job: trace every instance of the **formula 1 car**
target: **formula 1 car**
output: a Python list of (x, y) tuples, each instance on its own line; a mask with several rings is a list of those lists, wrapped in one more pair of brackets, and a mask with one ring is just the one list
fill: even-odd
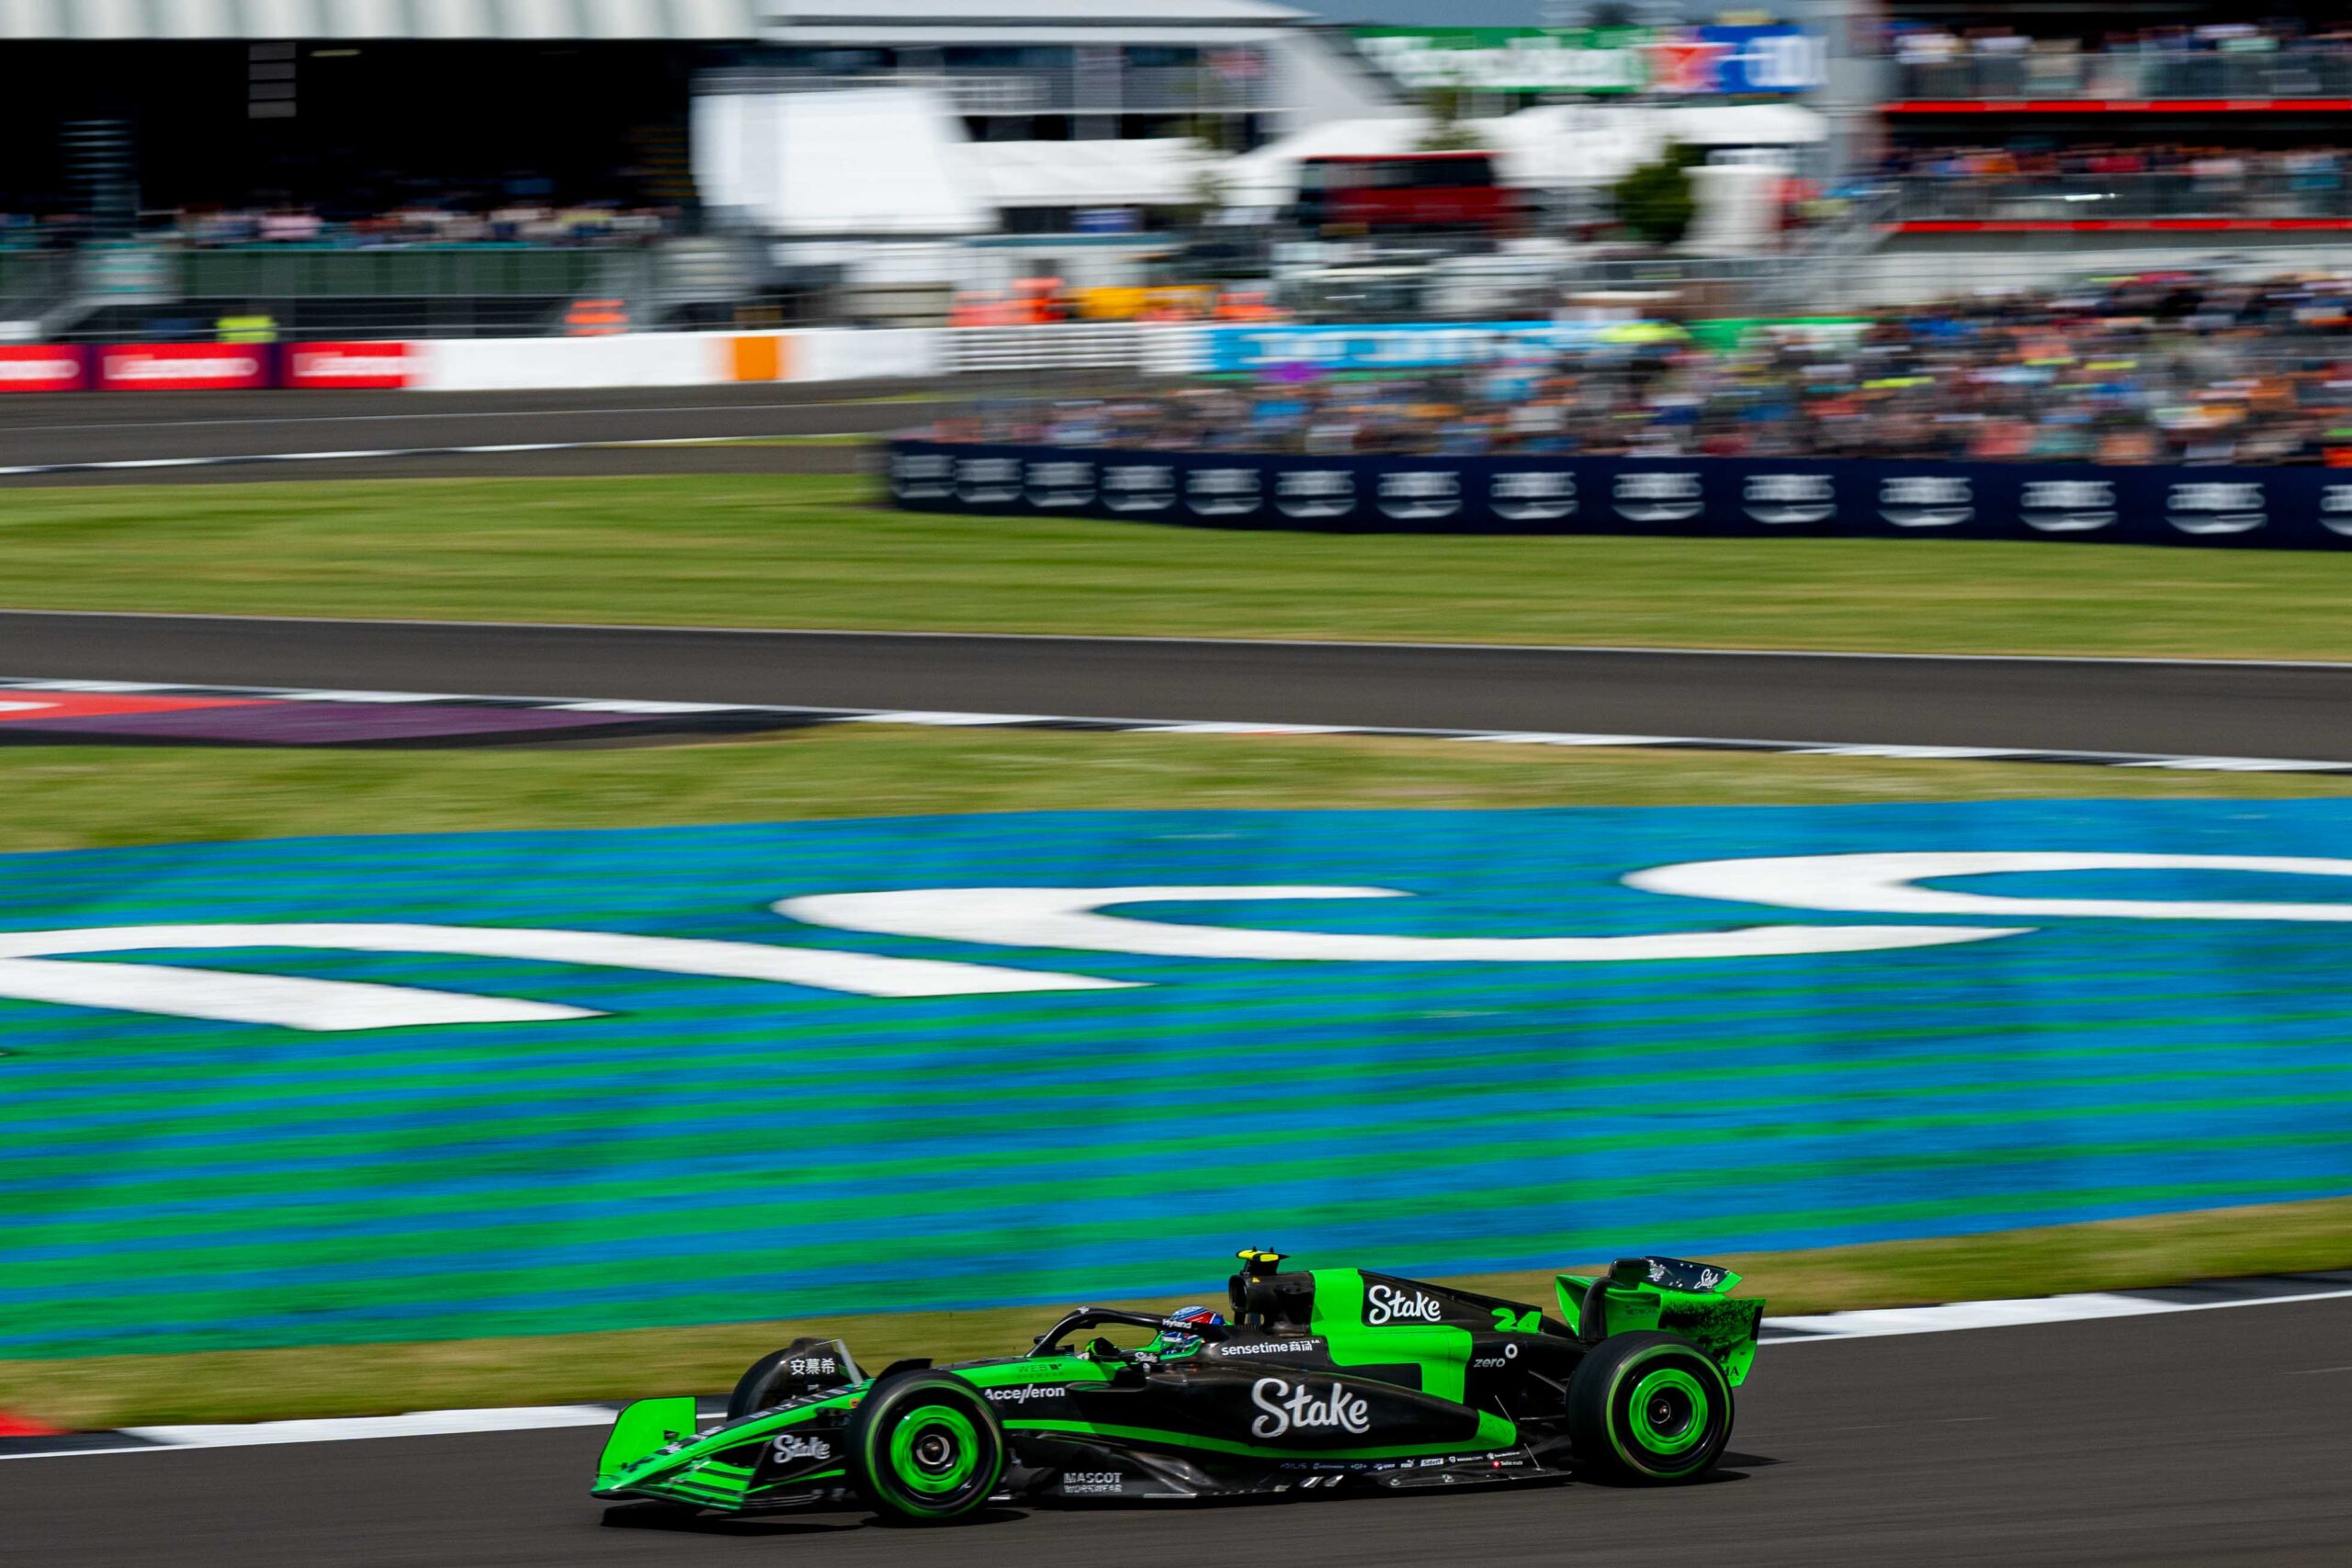
[[(642, 1399), (621, 1411), (604, 1451), (594, 1495), (741, 1514), (863, 1502), (888, 1520), (931, 1524), (965, 1517), (992, 1500), (1159, 1499), (1456, 1486), (1589, 1475), (1643, 1484), (1695, 1481), (1714, 1466), (1733, 1428), (1733, 1396), (1754, 1358), (1762, 1301), (1727, 1298), (1738, 1276), (1705, 1264), (1657, 1258), (1621, 1260), (1603, 1277), (1557, 1276), (1558, 1319), (1527, 1304), (1351, 1269), (1281, 1273), (1281, 1254), (1250, 1249), (1228, 1285), (1232, 1319), (1199, 1307), (1170, 1317), (1084, 1306), (1063, 1315), (1021, 1357), (939, 1367), (905, 1359), (869, 1378), (837, 1341), (799, 1340), (754, 1362), (737, 1385), (722, 1421), (699, 1428), (693, 1398)], [(1155, 1331), (1149, 1344), (1125, 1350), (1099, 1337), (1074, 1347), (1073, 1337), (1108, 1325)]]

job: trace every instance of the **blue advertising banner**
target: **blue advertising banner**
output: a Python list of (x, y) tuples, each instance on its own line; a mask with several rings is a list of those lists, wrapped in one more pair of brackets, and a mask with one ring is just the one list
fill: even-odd
[(1372, 326), (1230, 325), (1203, 329), (1208, 372), (1255, 372), (1300, 364), (1324, 369), (1381, 369), (1457, 366), (1519, 357), (1546, 358), (1564, 351), (1593, 346), (1610, 323), (1509, 321), (1468, 323), (1387, 324)]
[(1821, 86), (1826, 79), (1826, 51), (1820, 39), (1792, 24), (1754, 26), (1707, 25), (1695, 29), (1702, 43), (1715, 46), (1711, 62), (1713, 77), (1707, 90), (1726, 95), (1785, 94), (1806, 91)]
[(1342, 457), (984, 446), (906, 440), (891, 444), (888, 477), (894, 501), (910, 510), (1139, 519), (1211, 526), (1375, 531), (1939, 536), (2217, 545), (2290, 548), (2352, 548), (2352, 473), (2323, 468), (2203, 468), (1808, 459), (1650, 459), (1540, 457)]

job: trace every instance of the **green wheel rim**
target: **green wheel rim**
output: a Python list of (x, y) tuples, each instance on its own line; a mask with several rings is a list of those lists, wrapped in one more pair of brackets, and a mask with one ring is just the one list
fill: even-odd
[(889, 1440), (890, 1472), (907, 1488), (926, 1500), (952, 1495), (970, 1480), (979, 1461), (979, 1443), (976, 1425), (964, 1413), (944, 1405), (922, 1405), (908, 1413), (893, 1428)]
[(1710, 1429), (1711, 1404), (1708, 1392), (1699, 1380), (1680, 1368), (1668, 1367), (1650, 1371), (1635, 1384), (1628, 1404), (1628, 1421), (1633, 1438), (1642, 1450), (1663, 1458), (1677, 1458), (1700, 1445)]

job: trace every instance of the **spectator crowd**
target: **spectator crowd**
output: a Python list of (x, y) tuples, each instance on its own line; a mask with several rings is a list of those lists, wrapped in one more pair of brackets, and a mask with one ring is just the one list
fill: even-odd
[(2178, 143), (2123, 144), (2022, 136), (2008, 144), (1895, 149), (1883, 163), (1883, 178), (1902, 187), (1905, 217), (1972, 218), (2041, 217), (2059, 220), (2199, 218), (2352, 218), (2352, 198), (2347, 198), (2346, 152), (2336, 144), (2267, 150)]
[(1362, 454), (1887, 457), (2143, 464), (2352, 463), (2352, 278), (2316, 278), (2232, 285), (2155, 275), (2041, 295), (1980, 299), (1890, 312), (1854, 321), (1753, 328), (1732, 351), (1710, 351), (1679, 332), (1655, 329), (1540, 357), (1501, 357), (1460, 371), (1359, 381), (1286, 366), (1253, 385), (1227, 384), (1102, 401), (1005, 406), (941, 425), (943, 439), (1197, 450)]
[(1905, 22), (1891, 27), (1888, 46), (1895, 64), (1897, 97), (1916, 99), (2079, 99), (2113, 101), (2330, 97), (2352, 95), (2352, 27), (2237, 18), (2203, 23), (2168, 22), (2090, 36), (2029, 36), (2005, 25), (1957, 28), (1939, 23)]
[[(295, 245), (345, 249), (384, 249), (424, 245), (525, 244), (545, 248), (637, 244), (679, 231), (681, 213), (674, 208), (631, 207), (613, 200), (559, 205), (542, 201), (509, 199), (492, 203), (417, 202), (379, 213), (329, 215), (311, 206), (288, 204), (195, 209), (141, 213), (132, 233), (139, 239), (203, 248)], [(89, 217), (0, 213), (0, 249), (72, 248), (96, 235)]]

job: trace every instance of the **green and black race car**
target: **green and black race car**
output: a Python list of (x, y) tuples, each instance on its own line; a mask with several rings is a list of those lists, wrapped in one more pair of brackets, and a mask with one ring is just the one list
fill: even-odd
[[(1250, 1250), (1228, 1287), (1233, 1319), (1196, 1307), (1169, 1317), (1089, 1307), (1066, 1314), (1022, 1357), (940, 1367), (910, 1359), (868, 1377), (837, 1341), (800, 1340), (761, 1359), (742, 1376), (722, 1421), (700, 1428), (693, 1398), (644, 1399), (623, 1409), (605, 1449), (594, 1495), (739, 1514), (863, 1501), (887, 1517), (910, 1522), (949, 1522), (997, 1498), (1036, 1500), (1188, 1498), (1522, 1482), (1577, 1473), (1654, 1484), (1697, 1480), (1715, 1464), (1733, 1428), (1733, 1393), (1753, 1363), (1762, 1301), (1727, 1298), (1738, 1277), (1713, 1266), (1661, 1258), (1621, 1260), (1600, 1278), (1557, 1277), (1558, 1318), (1527, 1304), (1351, 1269), (1281, 1273), (1279, 1254)], [(1130, 1350), (1080, 1333), (1111, 1325), (1154, 1331), (1151, 1342)]]

